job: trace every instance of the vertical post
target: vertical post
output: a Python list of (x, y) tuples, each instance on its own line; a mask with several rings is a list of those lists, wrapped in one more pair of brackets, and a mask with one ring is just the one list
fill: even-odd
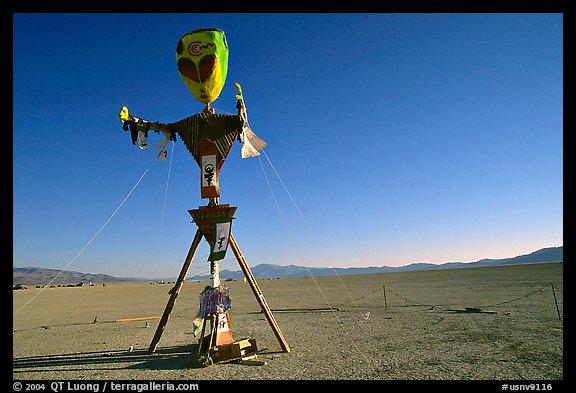
[(213, 344), (216, 345), (217, 340), (218, 326), (219, 320), (218, 313), (217, 313), (210, 316), (211, 327), (210, 338), (208, 347), (208, 351), (209, 353), (212, 348)]
[(192, 243), (184, 264), (175, 285), (170, 292), (171, 296), (170, 297), (158, 326), (154, 337), (147, 352), (151, 354), (155, 352), (156, 348), (172, 310), (177, 297), (181, 289), (183, 282), (185, 279), (191, 263), (202, 239), (202, 234), (199, 229), (198, 229)]
[(230, 233), (229, 243), (244, 274), (262, 310), (284, 352), (291, 352), (287, 342), (282, 333), (255, 279), (239, 248), (234, 236)]
[(383, 294), (384, 298), (385, 310), (388, 310), (387, 303), (386, 292), (385, 285), (383, 285)]
[(207, 318), (204, 318), (203, 322), (202, 320), (202, 328), (200, 337), (199, 342), (197, 356), (199, 357), (202, 347), (204, 339), (204, 335), (206, 327), (206, 325), (208, 322)]
[(555, 302), (556, 307), (559, 320), (561, 320), (560, 312), (559, 309), (557, 299), (555, 293), (555, 291), (553, 283), (551, 283), (552, 290)]
[(210, 271), (212, 282), (212, 287), (214, 288), (219, 286), (220, 284), (219, 265), (219, 261), (215, 260), (217, 261), (210, 261)]

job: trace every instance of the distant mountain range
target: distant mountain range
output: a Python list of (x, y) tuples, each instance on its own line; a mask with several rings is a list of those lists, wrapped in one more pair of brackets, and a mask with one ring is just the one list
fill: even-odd
[[(325, 276), (359, 274), (384, 273), (391, 272), (404, 272), (408, 271), (463, 268), (487, 266), (495, 266), (519, 264), (558, 262), (563, 262), (563, 246), (557, 247), (544, 248), (531, 253), (510, 258), (498, 259), (484, 259), (474, 262), (450, 262), (441, 264), (423, 263), (414, 263), (409, 265), (396, 267), (382, 266), (359, 267), (349, 268), (327, 268), (311, 267), (292, 265), (283, 266), (270, 264), (260, 264), (251, 268), (253, 275), (257, 278), (277, 278), (315, 276)], [(223, 270), (220, 274), (221, 278), (230, 278), (234, 279), (243, 278), (243, 274), (241, 270), (235, 271)], [(209, 278), (209, 275), (189, 277), (188, 280), (204, 280)]]
[[(474, 262), (450, 262), (441, 264), (423, 263), (415, 263), (400, 267), (379, 266), (344, 268), (325, 268), (290, 265), (285, 266), (270, 264), (260, 264), (251, 268), (254, 278), (279, 278), (315, 276), (324, 276), (379, 273), (442, 269), (465, 268), (488, 266), (497, 266), (519, 264), (563, 262), (563, 246), (540, 249), (531, 253), (514, 257), (501, 259), (484, 259)], [(155, 279), (129, 278), (116, 277), (103, 274), (82, 273), (71, 271), (64, 271), (35, 267), (18, 268), (13, 267), (13, 284), (36, 285), (46, 285), (58, 276), (51, 285), (64, 285), (78, 283), (84, 281), (87, 285), (90, 281), (95, 284), (136, 281), (155, 281)], [(243, 274), (241, 270), (224, 270), (220, 272), (221, 279), (243, 279)], [(187, 280), (209, 280), (209, 275), (188, 276)], [(176, 281), (175, 277), (163, 281)]]
[(32, 267), (19, 268), (13, 267), (13, 284), (34, 285), (46, 285), (52, 282), (50, 285), (60, 285), (77, 284), (83, 281), (87, 286), (91, 282), (95, 284), (112, 283), (135, 281), (141, 281), (144, 279), (124, 278), (101, 274), (82, 273), (73, 271), (62, 271), (55, 269)]

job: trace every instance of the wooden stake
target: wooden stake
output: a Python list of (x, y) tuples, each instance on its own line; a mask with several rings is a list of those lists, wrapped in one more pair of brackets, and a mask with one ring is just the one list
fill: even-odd
[(551, 283), (551, 285), (555, 302), (556, 307), (559, 320), (561, 320), (561, 317), (557, 300), (555, 293), (555, 291), (553, 283)]
[(241, 268), (262, 310), (274, 333), (284, 352), (291, 352), (287, 342), (282, 333), (260, 289), (249, 267), (245, 260), (233, 235), (230, 233), (229, 245), (232, 249)]
[(171, 291), (171, 295), (165, 309), (156, 331), (155, 335), (147, 352), (151, 354), (155, 352), (157, 346), (169, 317), (187, 274), (191, 263), (203, 237), (199, 228), (196, 232), (195, 236), (180, 273), (175, 285)]
[(385, 310), (388, 310), (387, 304), (386, 293), (385, 285), (383, 285), (383, 293), (385, 306)]
[(159, 319), (162, 317), (158, 316), (154, 316), (150, 317), (141, 317), (131, 318), (117, 319), (113, 322), (121, 322), (140, 321), (151, 320), (155, 319)]

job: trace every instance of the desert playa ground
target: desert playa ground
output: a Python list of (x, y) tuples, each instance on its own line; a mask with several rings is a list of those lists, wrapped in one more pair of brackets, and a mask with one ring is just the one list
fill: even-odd
[(546, 381), (563, 380), (563, 266), (559, 263), (527, 265), (321, 277), (257, 280), (291, 349), (289, 353), (283, 352), (248, 285), (241, 280), (226, 282), (232, 298), (232, 332), (235, 339), (255, 338), (259, 351), (256, 361), (224, 363), (202, 368), (192, 367), (197, 345), (192, 333), (192, 320), (198, 307), (198, 296), (207, 282), (185, 282), (154, 355), (147, 353), (160, 319), (121, 321), (125, 319), (162, 316), (172, 284), (132, 283), (88, 286), (73, 288), (30, 288), (13, 292), (13, 378), (17, 380), (338, 380), (529, 380)]

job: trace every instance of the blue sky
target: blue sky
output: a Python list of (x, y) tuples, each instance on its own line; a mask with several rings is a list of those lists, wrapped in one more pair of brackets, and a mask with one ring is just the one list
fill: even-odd
[[(220, 113), (236, 113), (234, 81), (242, 84), (251, 128), (269, 144), (259, 158), (241, 159), (237, 141), (220, 173), (221, 202), (238, 207), (232, 230), (250, 266), (265, 263), (316, 266), (399, 266), (417, 262), (436, 263), (510, 257), (563, 243), (563, 14), (441, 14), (280, 14), (13, 14), (13, 266), (33, 266), (135, 277), (176, 277), (196, 231), (187, 210), (207, 204), (199, 195), (199, 169), (180, 139), (168, 146), (168, 159), (156, 162), (156, 150), (143, 151), (133, 144), (118, 118), (119, 108), (125, 104), (133, 115), (169, 124), (201, 111), (203, 107), (188, 90), (177, 72), (174, 48), (182, 35), (197, 28), (214, 27), (225, 31), (229, 47), (229, 68), (225, 87), (212, 106)], [(206, 274), (208, 246), (204, 241), (189, 272)], [(222, 269), (239, 269), (230, 250)], [(162, 140), (162, 134), (150, 133), (151, 146)]]

